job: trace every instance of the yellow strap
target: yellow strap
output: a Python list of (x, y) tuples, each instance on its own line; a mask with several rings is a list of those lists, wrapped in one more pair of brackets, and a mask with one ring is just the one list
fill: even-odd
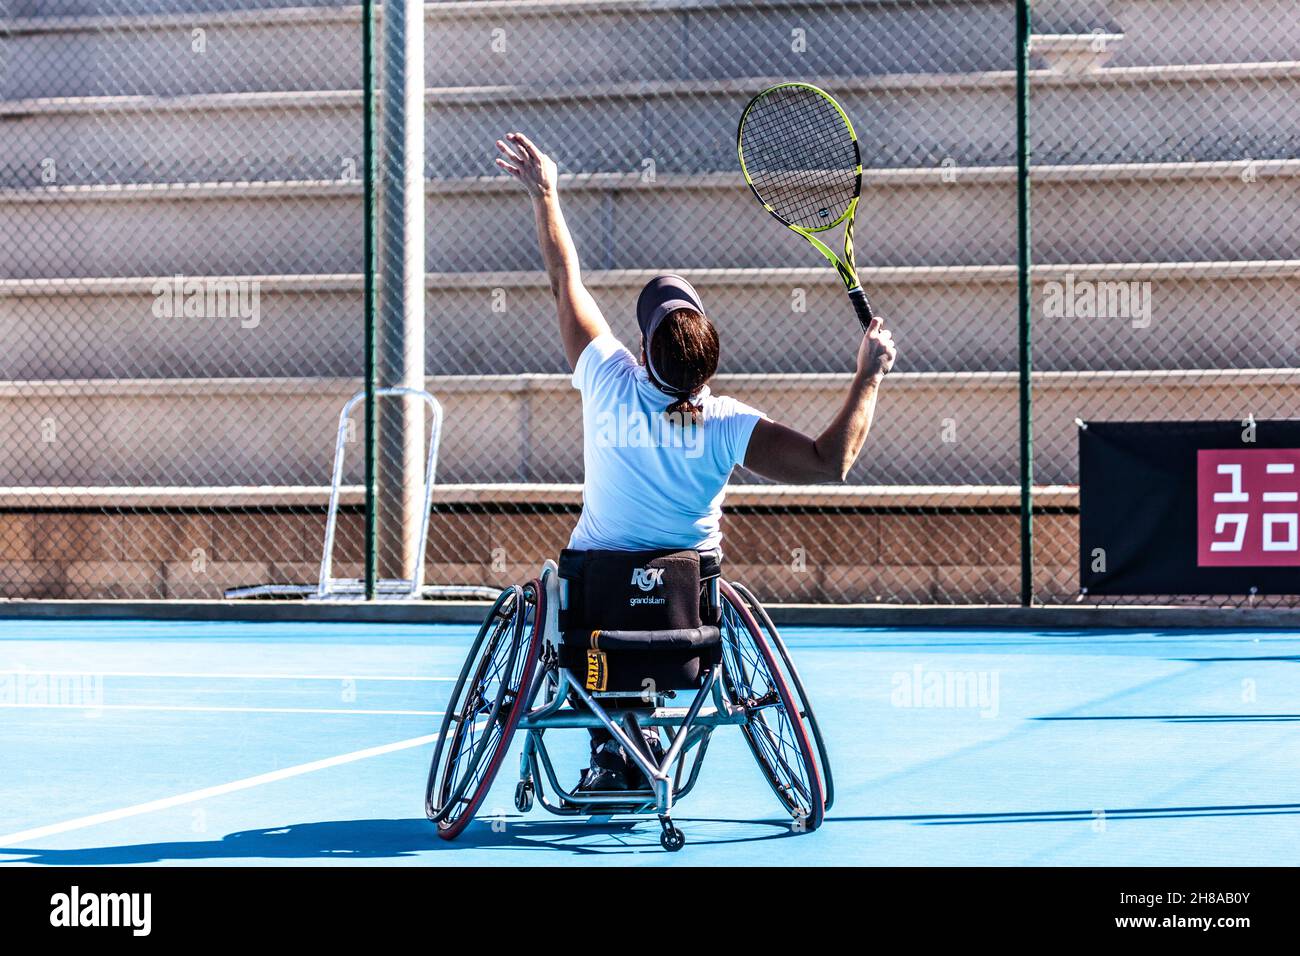
[(598, 650), (588, 650), (587, 655), (587, 666), (584, 684), (587, 690), (602, 692), (606, 690), (607, 684), (608, 664), (606, 654)]

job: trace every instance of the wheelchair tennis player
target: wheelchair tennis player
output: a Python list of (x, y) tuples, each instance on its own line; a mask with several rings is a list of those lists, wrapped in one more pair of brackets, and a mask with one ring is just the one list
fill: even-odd
[[(640, 361), (616, 340), (582, 281), (578, 257), (559, 205), (555, 164), (521, 133), (497, 141), (498, 162), (532, 197), (541, 251), (557, 303), (561, 341), (583, 403), (585, 483), (583, 509), (568, 546), (530, 581), (505, 587), (487, 611), (444, 709), (425, 788), (425, 812), (442, 839), (453, 840), (468, 827), (490, 791), (517, 729), (524, 733), (514, 803), (521, 814), (538, 804), (552, 814), (597, 817), (656, 813), (664, 850), (681, 850), (687, 839), (673, 821), (673, 807), (695, 788), (714, 731), (736, 727), (796, 833), (816, 832), (835, 801), (832, 767), (811, 701), (788, 649), (760, 601), (741, 583), (722, 577), (720, 516), (726, 483), (737, 464), (782, 483), (842, 481), (862, 450), (873, 417), (878, 389), (896, 359), (892, 335), (873, 319), (858, 350), (856, 373), (838, 412), (815, 439), (774, 422), (753, 407), (710, 393), (709, 382), (718, 367), (719, 339), (694, 288), (679, 276), (661, 275), (648, 282), (637, 301)], [(591, 734), (589, 764), (574, 787), (560, 782), (547, 735), (582, 729)]]
[[(721, 508), (729, 476), (737, 464), (776, 482), (795, 484), (843, 481), (861, 451), (871, 426), (881, 383), (894, 364), (897, 349), (879, 317), (872, 321), (859, 347), (855, 374), (842, 403), (825, 429), (815, 438), (780, 424), (736, 399), (712, 394), (708, 386), (719, 365), (720, 340), (695, 289), (678, 275), (658, 275), (643, 288), (636, 308), (641, 337), (639, 361), (614, 335), (582, 279), (578, 255), (560, 206), (556, 164), (525, 135), (513, 132), (497, 142), (497, 165), (513, 177), (531, 197), (540, 249), (556, 300), (562, 345), (583, 403), (585, 481), (582, 511), (567, 547), (574, 552), (719, 551)], [(609, 732), (592, 728), (591, 763), (578, 787), (584, 791), (619, 791), (646, 785), (643, 776)], [(644, 730), (646, 748), (658, 759), (664, 754), (657, 731)]]

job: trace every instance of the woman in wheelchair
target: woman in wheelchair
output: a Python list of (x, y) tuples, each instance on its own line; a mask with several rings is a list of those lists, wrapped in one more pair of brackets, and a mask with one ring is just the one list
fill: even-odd
[[(821, 741), (791, 660), (765, 613), (748, 592), (720, 580), (721, 512), (728, 478), (738, 464), (777, 483), (841, 482), (858, 457), (871, 425), (879, 389), (896, 358), (891, 334), (876, 317), (858, 347), (855, 375), (830, 423), (816, 436), (805, 435), (730, 397), (711, 394), (709, 384), (719, 364), (720, 340), (695, 289), (679, 275), (659, 275), (648, 282), (638, 298), (639, 356), (617, 340), (583, 281), (576, 249), (560, 208), (556, 164), (523, 134), (513, 132), (497, 142), (497, 164), (530, 195), (540, 249), (557, 307), (561, 343), (582, 399), (585, 475), (582, 511), (558, 566), (559, 595), (557, 668), (578, 676), (569, 685), (574, 711), (590, 715), (591, 763), (567, 803), (618, 800), (617, 792), (654, 790), (669, 849), (680, 847), (681, 836), (666, 820), (674, 789), (664, 790), (665, 768), (708, 735), (681, 732), (665, 749), (659, 726), (646, 726), (647, 704), (686, 688), (701, 688), (681, 725), (697, 720), (707, 690), (719, 695), (727, 714), (716, 721), (739, 723), (774, 789), (794, 814), (820, 818), (830, 792), (798, 801), (794, 790), (830, 788), (813, 767), (791, 777), (791, 739), (796, 738), (805, 764), (813, 764), (805, 722)], [(444, 799), (432, 795), (428, 809), (446, 835), (454, 835), (482, 797), (461, 797), (465, 810), (448, 809), (454, 795), (473, 791), (443, 781)], [(521, 589), (515, 605), (544, 602), (539, 583), (530, 597)], [(496, 762), (515, 726), (501, 720), (506, 738), (492, 752)], [(531, 759), (536, 731), (530, 731), (524, 761)], [(567, 812), (564, 800), (550, 809)]]

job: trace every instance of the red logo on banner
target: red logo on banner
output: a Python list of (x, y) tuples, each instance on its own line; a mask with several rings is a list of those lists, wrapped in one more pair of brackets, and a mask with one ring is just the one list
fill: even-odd
[(1200, 449), (1197, 454), (1198, 566), (1300, 566), (1300, 449)]

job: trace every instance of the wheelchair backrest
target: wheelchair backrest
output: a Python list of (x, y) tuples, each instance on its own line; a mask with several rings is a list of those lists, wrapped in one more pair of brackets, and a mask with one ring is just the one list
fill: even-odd
[(565, 549), (559, 560), (560, 594), (559, 624), (562, 631), (616, 630), (621, 631), (661, 631), (694, 628), (719, 623), (718, 583), (720, 572), (720, 557), (717, 552), (698, 552), (694, 550), (614, 551)]

